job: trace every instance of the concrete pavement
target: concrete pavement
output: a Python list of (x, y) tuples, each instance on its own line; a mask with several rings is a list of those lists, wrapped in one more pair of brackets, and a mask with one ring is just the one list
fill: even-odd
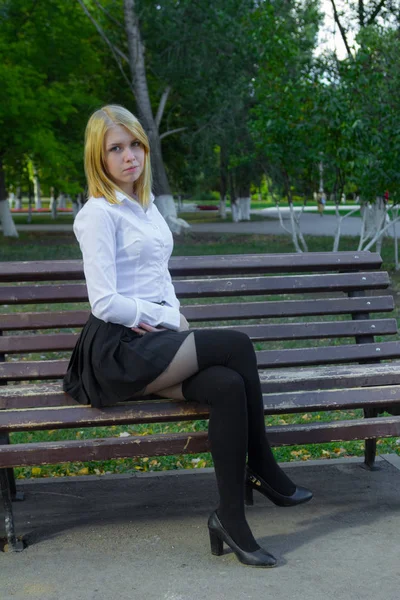
[(0, 554), (0, 594), (2, 600), (129, 600), (220, 600), (224, 599), (241, 600), (262, 599), (285, 600), (398, 600), (400, 584), (400, 456), (388, 455), (378, 461), (379, 470), (372, 472), (364, 470), (360, 459), (341, 459), (290, 464), (285, 467), (291, 477), (314, 490), (314, 499), (308, 504), (289, 509), (276, 507), (259, 494), (255, 506), (247, 509), (248, 519), (259, 542), (278, 558), (278, 567), (274, 569), (254, 569), (242, 566), (227, 548), (223, 557), (211, 556), (206, 522), (218, 499), (212, 470), (153, 473), (148, 474), (22, 481), (17, 483), (26, 491), (26, 501), (14, 504), (18, 532), (24, 532), (30, 545), (20, 554)]
[[(253, 210), (251, 214), (265, 217), (264, 221), (242, 221), (238, 223), (220, 221), (219, 223), (193, 223), (189, 231), (196, 233), (211, 233), (240, 234), (289, 235), (280, 225), (277, 215), (276, 209), (262, 209), (260, 210)], [(325, 213), (321, 218), (318, 213), (310, 211), (303, 214), (301, 218), (301, 230), (303, 235), (334, 236), (337, 225), (337, 221), (335, 215)], [(72, 231), (72, 224), (61, 225), (45, 224), (40, 225), (30, 224), (21, 224), (16, 226), (18, 231), (56, 231), (65, 232)], [(355, 216), (343, 220), (342, 225), (342, 236), (359, 236), (361, 228), (361, 219)], [(290, 229), (290, 223), (287, 212), (283, 211), (284, 221), (285, 227)]]

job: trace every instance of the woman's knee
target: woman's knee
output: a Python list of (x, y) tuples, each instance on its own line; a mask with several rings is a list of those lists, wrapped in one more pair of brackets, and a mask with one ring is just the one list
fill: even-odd
[(206, 403), (212, 406), (225, 403), (232, 404), (233, 402), (246, 404), (246, 399), (245, 384), (243, 379), (240, 374), (233, 370), (222, 366), (217, 365), (209, 367), (199, 372), (183, 383), (183, 394), (186, 399)]
[(200, 364), (200, 359), (207, 360), (206, 358), (221, 359), (220, 365), (224, 363), (224, 357), (235, 355), (242, 356), (254, 355), (254, 350), (253, 345), (248, 335), (242, 332), (229, 329), (224, 330), (217, 330), (213, 331), (207, 330), (195, 330), (195, 338), (196, 348)]

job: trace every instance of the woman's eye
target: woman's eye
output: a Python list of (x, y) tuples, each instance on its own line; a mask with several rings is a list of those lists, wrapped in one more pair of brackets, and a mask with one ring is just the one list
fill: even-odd
[(116, 151), (120, 149), (120, 148), (119, 146), (115, 146), (111, 148), (111, 151)]
[(133, 144), (130, 144), (134, 147), (139, 147), (141, 146), (141, 142), (137, 140), (131, 143)]

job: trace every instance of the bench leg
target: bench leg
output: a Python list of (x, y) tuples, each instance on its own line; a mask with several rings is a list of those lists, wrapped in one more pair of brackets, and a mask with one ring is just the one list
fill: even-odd
[[(371, 470), (380, 470), (375, 464), (376, 452), (377, 443), (376, 445), (376, 439), (366, 439), (365, 442), (364, 468)], [(377, 416), (378, 412), (375, 408), (364, 408), (364, 418), (373, 418)]]
[(15, 480), (14, 469), (12, 468), (8, 468), (6, 469), (9, 482), (10, 492), (12, 502), (13, 501), (22, 501), (25, 499), (25, 495), (23, 491), (17, 491), (16, 486)]
[[(14, 473), (14, 468), (7, 468), (6, 470), (9, 481), (9, 485), (11, 497), (11, 501), (20, 501), (24, 500), (24, 493), (21, 491), (17, 491)], [(10, 443), (8, 434), (0, 434), (0, 445), (4, 445)]]
[(23, 542), (17, 539), (15, 533), (14, 520), (12, 508), (11, 493), (8, 475), (6, 469), (0, 469), (0, 485), (2, 498), (3, 500), (5, 516), (5, 529), (8, 547), (8, 551), (15, 552), (21, 552), (24, 548)]

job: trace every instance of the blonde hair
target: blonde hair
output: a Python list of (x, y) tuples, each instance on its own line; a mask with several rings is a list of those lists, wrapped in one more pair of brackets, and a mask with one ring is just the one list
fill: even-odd
[(104, 157), (105, 150), (104, 145), (106, 133), (112, 127), (116, 125), (124, 126), (133, 136), (143, 144), (145, 155), (143, 172), (134, 184), (134, 191), (140, 204), (145, 207), (149, 204), (150, 199), (152, 179), (151, 175), (150, 152), (149, 140), (141, 124), (135, 116), (122, 106), (116, 105), (107, 105), (93, 113), (88, 122), (85, 133), (84, 166), (87, 180), (89, 197), (103, 197), (112, 204), (119, 204), (115, 192), (119, 191), (126, 195), (108, 176)]

